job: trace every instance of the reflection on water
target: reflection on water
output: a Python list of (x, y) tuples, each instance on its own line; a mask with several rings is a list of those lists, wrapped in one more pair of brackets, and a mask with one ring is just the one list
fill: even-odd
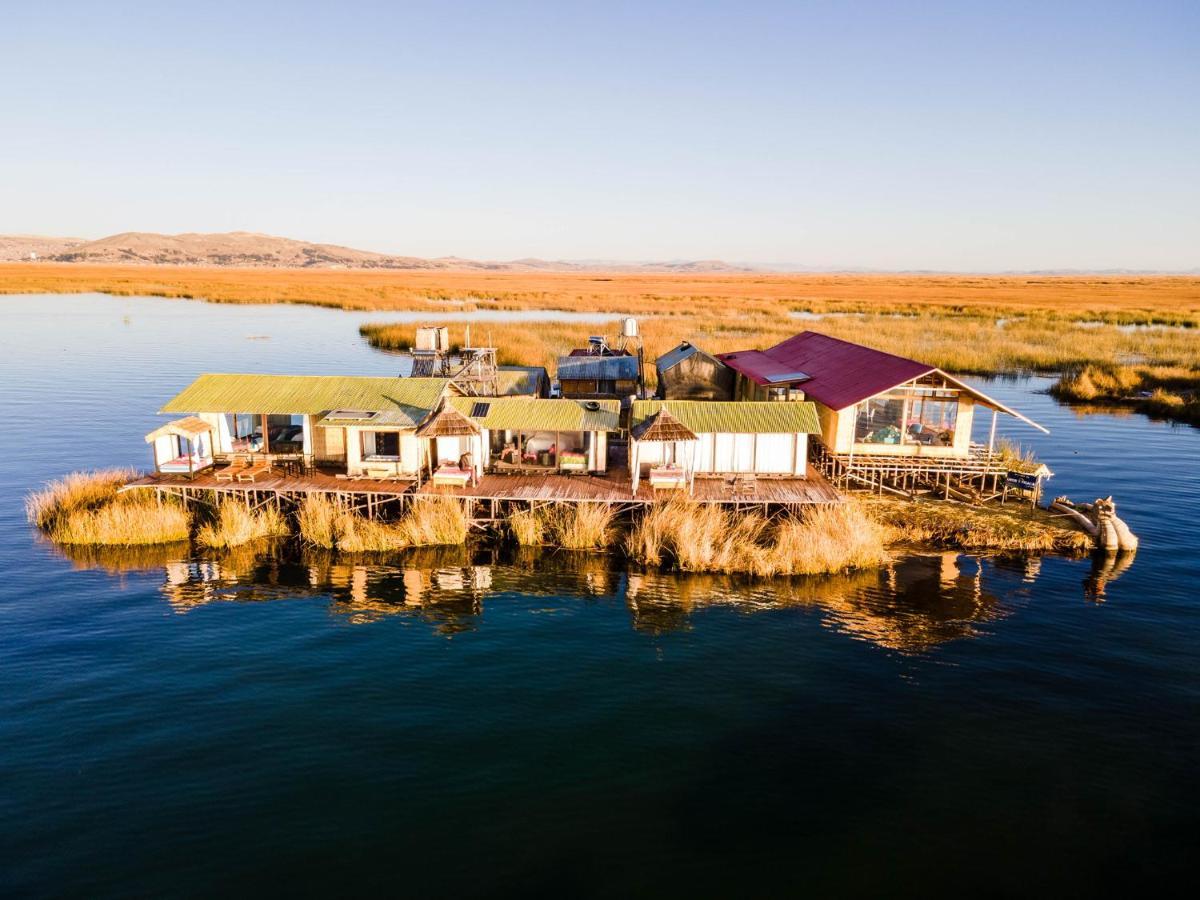
[[(820, 610), (828, 627), (848, 637), (902, 653), (921, 653), (945, 642), (978, 636), (984, 625), (1007, 616), (1009, 608), (987, 589), (984, 559), (955, 552), (910, 553), (883, 568), (822, 577), (752, 581), (734, 576), (625, 570), (609, 555), (498, 548), (424, 548), (381, 559), (352, 558), (318, 550), (295, 551), (283, 545), (240, 548), (211, 557), (186, 558), (186, 546), (129, 549), (60, 547), (76, 566), (98, 568), (110, 573), (163, 571), (162, 595), (173, 610), (182, 614), (210, 604), (329, 597), (329, 612), (349, 624), (364, 625), (397, 615), (428, 625), (435, 634), (448, 636), (482, 627), (486, 603), (504, 602), (505, 596), (545, 596), (600, 599), (624, 605), (635, 630), (648, 636), (697, 628), (705, 609), (724, 608), (749, 615), (793, 607)], [(1097, 558), (1083, 585), (1085, 598), (1102, 601), (1107, 586), (1129, 568), (1133, 554)], [(985, 562), (997, 572), (1016, 574), (1025, 585), (1035, 583), (1042, 568), (1041, 557), (1000, 558)]]

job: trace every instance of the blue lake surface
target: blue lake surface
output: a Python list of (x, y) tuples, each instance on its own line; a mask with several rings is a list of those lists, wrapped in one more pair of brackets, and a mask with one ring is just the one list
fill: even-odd
[(193, 896), (384, 893), (417, 896), (1091, 896), (1144, 891), (1191, 873), (1200, 803), (1200, 617), (1197, 613), (1200, 431), (1131, 415), (1080, 415), (1042, 394), (1046, 378), (991, 382), (986, 389), (1052, 429), (1049, 437), (1002, 422), (1057, 472), (1048, 489), (1083, 500), (1111, 494), (1143, 545), (1124, 572), (1059, 557), (1007, 560), (949, 553), (911, 554), (883, 572), (773, 583), (636, 573), (607, 556), (515, 555), (489, 550), (410, 553), (389, 566), (300, 553), (191, 559), (177, 551), (117, 555), (58, 551), (26, 525), (21, 502), (29, 488), (73, 469), (149, 463), (144, 436), (161, 404), (201, 371), (396, 374), (398, 359), (370, 350), (356, 332), (364, 316), (323, 309), (80, 295), (0, 297), (0, 894), (11, 896)]

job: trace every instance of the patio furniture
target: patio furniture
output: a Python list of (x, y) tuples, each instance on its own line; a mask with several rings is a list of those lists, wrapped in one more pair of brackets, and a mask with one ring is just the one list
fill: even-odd
[(649, 482), (653, 490), (665, 489), (667, 490), (684, 489), (688, 486), (686, 472), (679, 466), (652, 466), (649, 471)]
[(587, 457), (585, 453), (563, 452), (560, 457), (559, 464), (561, 469), (567, 471), (586, 472), (588, 468)]
[(248, 466), (235, 474), (235, 478), (237, 482), (248, 483), (254, 483), (258, 477), (269, 474), (271, 470), (270, 464), (264, 463), (257, 463)]
[(432, 480), (435, 485), (451, 486), (461, 488), (469, 485), (472, 477), (472, 471), (454, 466), (440, 466), (434, 471)]
[(250, 464), (247, 458), (240, 456), (231, 457), (229, 464), (213, 473), (215, 478), (218, 482), (233, 482), (238, 474), (246, 470)]

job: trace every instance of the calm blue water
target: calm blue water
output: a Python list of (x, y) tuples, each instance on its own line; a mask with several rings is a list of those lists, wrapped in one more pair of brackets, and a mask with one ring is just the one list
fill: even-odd
[(1106, 582), (1086, 559), (994, 560), (951, 554), (914, 555), (886, 572), (767, 585), (631, 573), (603, 557), (499, 557), (490, 552), (415, 553), (388, 567), (318, 556), (179, 558), (178, 552), (67, 557), (38, 539), (22, 520), (21, 497), (34, 484), (78, 467), (148, 463), (143, 437), (160, 404), (202, 370), (394, 374), (398, 361), (367, 349), (355, 331), (363, 316), (301, 307), (231, 307), (179, 301), (81, 297), (0, 297), (0, 895), (187, 896), (384, 891), (419, 897), (553, 894), (557, 896), (1091, 896), (1143, 890), (1185, 873), (1197, 836), (1200, 674), (1195, 511), (1200, 503), (1200, 431), (1125, 416), (1079, 416), (1037, 393), (1044, 380), (993, 383), (988, 389), (1052, 429), (1048, 437), (1008, 425), (1058, 472), (1050, 490), (1083, 499), (1111, 493), (1144, 544), (1130, 568)]

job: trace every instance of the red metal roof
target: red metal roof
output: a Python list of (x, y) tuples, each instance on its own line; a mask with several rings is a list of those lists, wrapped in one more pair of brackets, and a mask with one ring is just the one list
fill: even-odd
[(936, 370), (933, 366), (807, 330), (763, 351), (741, 351), (717, 355), (723, 362), (761, 385), (790, 383), (780, 376), (803, 373), (807, 378), (798, 377), (791, 381), (802, 389), (808, 397), (836, 411)]

